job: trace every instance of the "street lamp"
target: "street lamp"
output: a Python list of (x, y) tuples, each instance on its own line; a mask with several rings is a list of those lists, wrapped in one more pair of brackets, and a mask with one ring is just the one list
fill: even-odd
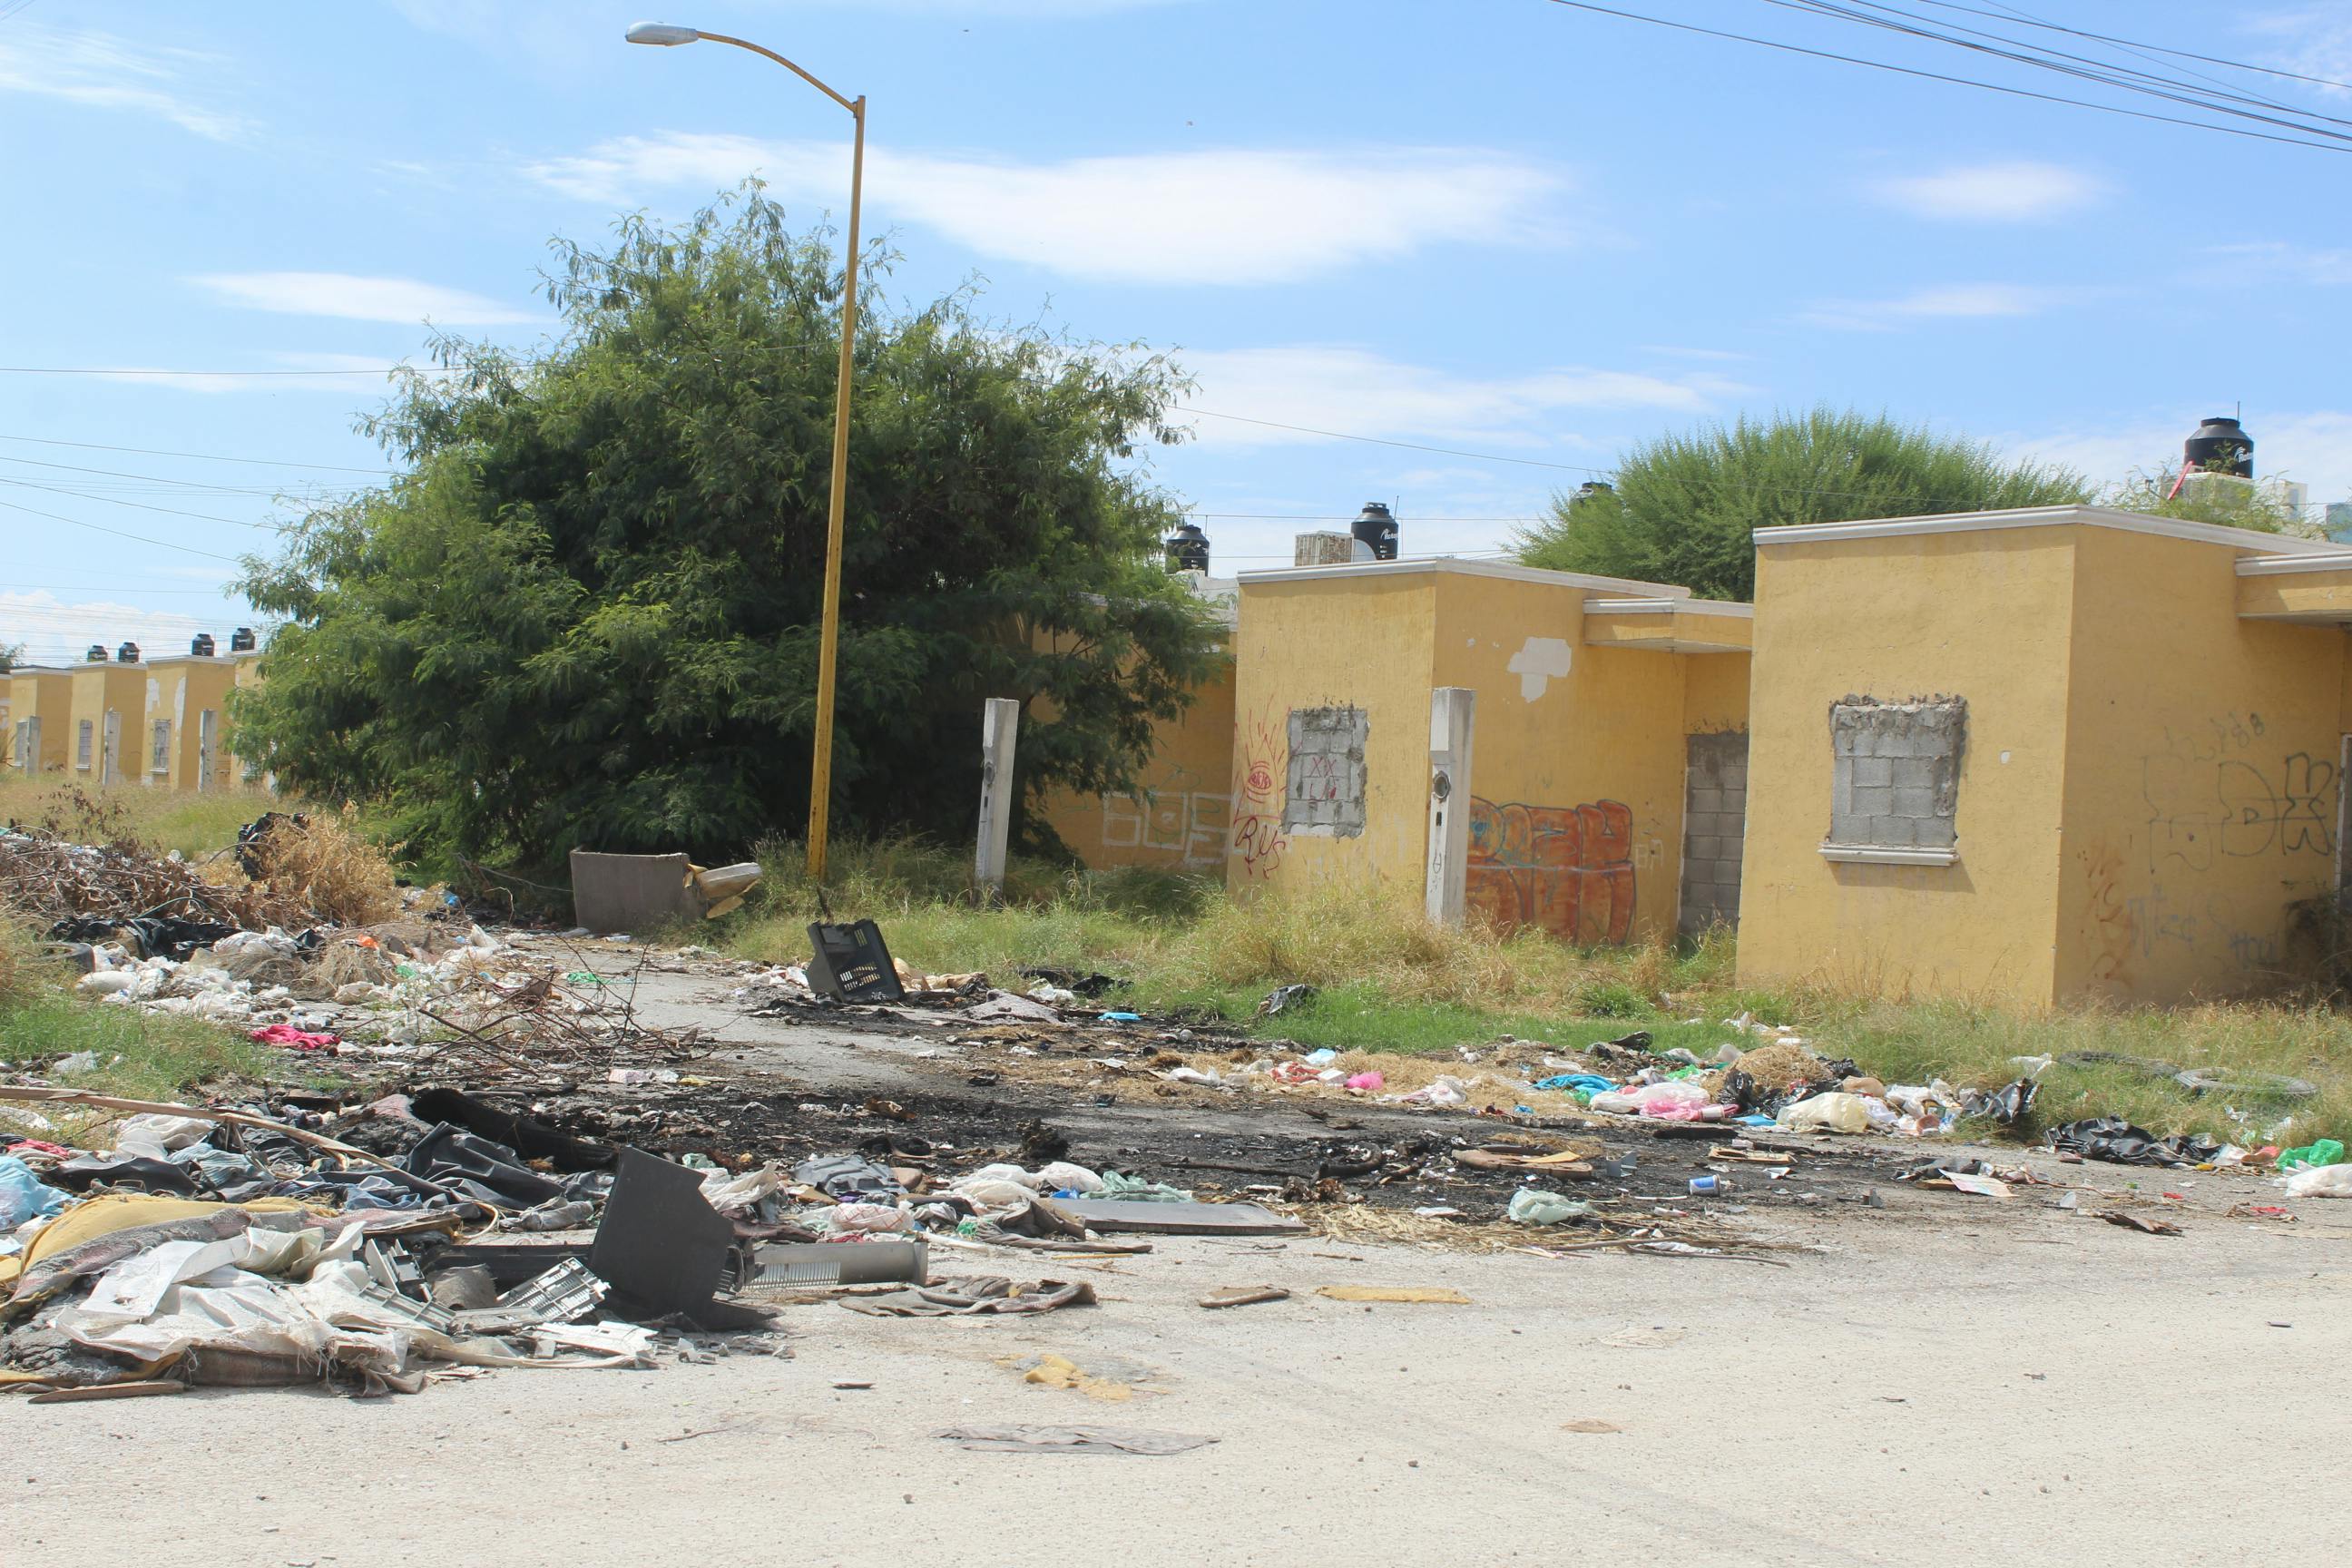
[(855, 132), (831, 481), (807, 849), (807, 875), (821, 889), (825, 878), (839, 620), (839, 608), (853, 365), (866, 98), (848, 99), (793, 62), (771, 50), (744, 39), (671, 24), (640, 22), (626, 30), (628, 43), (670, 47), (698, 41), (719, 42), (748, 50), (785, 67), (853, 114)]

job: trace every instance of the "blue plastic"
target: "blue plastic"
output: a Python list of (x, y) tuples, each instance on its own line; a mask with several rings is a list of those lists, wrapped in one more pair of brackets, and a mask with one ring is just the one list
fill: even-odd
[(1615, 1089), (1615, 1084), (1610, 1079), (1598, 1074), (1571, 1074), (1559, 1075), (1536, 1080), (1531, 1087), (1539, 1090), (1566, 1090), (1585, 1089), (1594, 1093), (1603, 1092)]
[(1100, 1021), (1113, 1023), (1140, 1022), (1140, 1015), (1129, 1012), (1107, 1012), (1100, 1016)]
[(65, 1194), (40, 1182), (28, 1165), (15, 1157), (0, 1156), (0, 1230), (13, 1229), (33, 1217), (52, 1215), (63, 1210), (67, 1201)]

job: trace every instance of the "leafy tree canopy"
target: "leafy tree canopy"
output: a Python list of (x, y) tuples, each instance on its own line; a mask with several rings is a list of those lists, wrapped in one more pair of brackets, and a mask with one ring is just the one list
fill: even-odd
[(1623, 456), (1608, 481), (1553, 498), (1550, 520), (1521, 534), (1520, 559), (1528, 565), (1685, 585), (1705, 596), (1748, 600), (1754, 592), (1753, 530), (1763, 527), (2084, 501), (2090, 494), (2082, 477), (2063, 468), (2002, 459), (1991, 447), (1875, 416), (1820, 406), (1807, 413), (1714, 425), (1643, 443)]
[[(572, 847), (723, 856), (805, 820), (812, 742), (842, 273), (825, 233), (792, 233), (781, 208), (750, 187), (674, 229), (631, 216), (602, 251), (558, 240), (546, 291), (564, 321), (561, 336), (535, 361), (443, 335), (433, 342), (438, 369), (407, 374), (386, 410), (360, 421), (404, 470), (386, 487), (309, 514), (278, 560), (249, 563), (245, 586), (260, 607), (288, 618), (268, 642), (262, 686), (236, 704), (235, 748), (307, 793), (388, 800), (411, 810), (426, 845), (545, 863)], [(906, 827), (962, 837), (976, 810), (982, 700), (1013, 696), (1028, 705), (1018, 751), (1023, 792), (1125, 789), (1149, 752), (1154, 721), (1176, 715), (1219, 655), (1213, 624), (1153, 557), (1178, 509), (1135, 471), (1138, 447), (1178, 439), (1166, 416), (1184, 383), (1167, 361), (1135, 349), (1082, 345), (976, 319), (966, 289), (916, 309), (872, 303), (862, 274), (845, 555), (833, 820), (847, 831)]]

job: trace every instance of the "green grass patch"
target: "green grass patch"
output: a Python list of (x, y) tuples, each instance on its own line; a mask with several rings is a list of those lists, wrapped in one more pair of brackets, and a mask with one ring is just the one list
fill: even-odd
[(22, 1068), (43, 1072), (58, 1060), (87, 1051), (96, 1058), (96, 1067), (86, 1072), (54, 1076), (59, 1085), (129, 1098), (173, 1100), (195, 1088), (225, 1079), (262, 1079), (284, 1053), (249, 1041), (237, 1033), (199, 1020), (85, 1001), (65, 991), (46, 991), (20, 1004), (0, 1009), (0, 1058)]

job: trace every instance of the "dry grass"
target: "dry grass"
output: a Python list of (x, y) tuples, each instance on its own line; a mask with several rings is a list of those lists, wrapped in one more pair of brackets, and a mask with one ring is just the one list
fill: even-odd
[(393, 918), (402, 908), (393, 867), (383, 850), (357, 831), (354, 809), (347, 805), (341, 813), (316, 812), (274, 825), (262, 840), (256, 856), (260, 881), (282, 896), (298, 899), (320, 920), (348, 925), (367, 925)]

